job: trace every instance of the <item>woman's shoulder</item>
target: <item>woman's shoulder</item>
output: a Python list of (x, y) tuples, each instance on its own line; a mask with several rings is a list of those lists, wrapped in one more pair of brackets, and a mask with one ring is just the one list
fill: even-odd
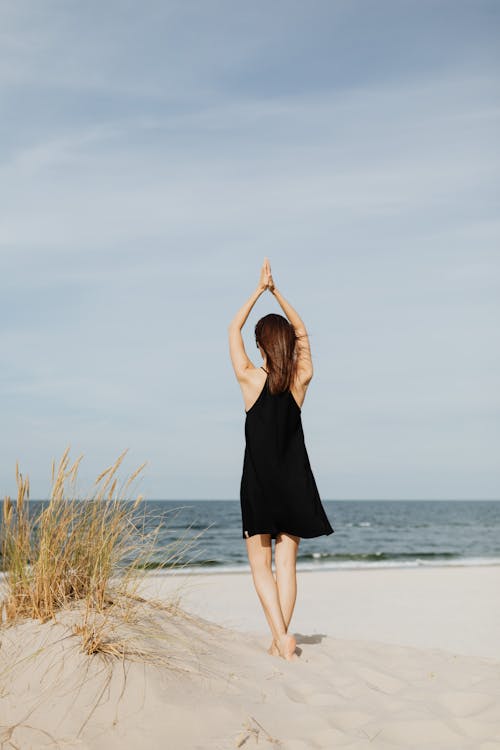
[(252, 365), (245, 368), (240, 375), (238, 379), (241, 383), (258, 383), (264, 381), (267, 376), (267, 372), (261, 367), (257, 367)]
[(245, 411), (248, 411), (256, 401), (264, 385), (267, 378), (267, 373), (260, 367), (247, 367), (239, 380), (239, 382), (243, 397), (245, 406)]

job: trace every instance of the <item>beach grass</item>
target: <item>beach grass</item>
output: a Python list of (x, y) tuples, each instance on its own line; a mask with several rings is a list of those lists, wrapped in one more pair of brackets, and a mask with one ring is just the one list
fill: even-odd
[[(157, 660), (162, 650), (150, 645), (162, 634), (154, 615), (159, 611), (188, 619), (190, 615), (180, 607), (180, 585), (167, 601), (146, 600), (138, 594), (138, 589), (154, 555), (163, 520), (150, 524), (146, 531), (145, 518), (140, 512), (143, 496), (129, 497), (131, 488), (144, 468), (145, 462), (120, 484), (118, 471), (127, 452), (123, 452), (112, 465), (99, 474), (90, 493), (83, 497), (77, 492), (78, 472), (83, 455), (71, 464), (67, 447), (57, 467), (52, 462), (52, 485), (48, 502), (35, 513), (29, 510), (30, 479), (22, 475), (16, 463), (17, 496), (14, 501), (8, 496), (4, 498), (0, 537), (4, 577), (0, 607), (2, 627), (8, 627), (27, 618), (47, 622), (72, 609), (79, 616), (72, 626), (72, 632), (80, 637), (83, 651), (89, 655), (98, 653), (110, 656)], [(182, 535), (166, 549), (162, 549), (163, 564), (154, 567), (173, 567), (198, 538), (188, 540)], [(150, 643), (148, 650), (138, 646), (139, 641)]]

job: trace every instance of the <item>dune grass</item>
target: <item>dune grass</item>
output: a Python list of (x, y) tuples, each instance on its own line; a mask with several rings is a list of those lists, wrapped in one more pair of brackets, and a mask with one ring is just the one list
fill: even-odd
[[(55, 618), (59, 612), (75, 606), (82, 613), (80, 621), (74, 624), (73, 632), (81, 637), (82, 647), (87, 654), (104, 653), (113, 656), (134, 655), (144, 659), (147, 654), (134, 646), (133, 640), (117, 636), (117, 630), (126, 623), (145, 626), (145, 609), (152, 611), (159, 608), (190, 618), (179, 606), (180, 596), (173, 595), (168, 602), (147, 602), (137, 594), (138, 586), (155, 551), (157, 538), (163, 522), (156, 523), (148, 532), (138, 510), (144, 497), (140, 494), (132, 502), (126, 493), (144, 468), (145, 462), (129, 476), (124, 485), (119, 485), (118, 470), (127, 452), (123, 452), (114, 463), (99, 475), (89, 496), (81, 498), (76, 491), (81, 455), (71, 466), (67, 447), (57, 467), (52, 463), (52, 486), (47, 504), (36, 513), (29, 512), (29, 477), (24, 478), (16, 464), (17, 496), (14, 503), (10, 497), (4, 497), (0, 541), (4, 572), (3, 595), (0, 601), (2, 627), (11, 625), (24, 618), (37, 619), (42, 622)], [(173, 565), (193, 543), (180, 537), (168, 551), (162, 550), (166, 567)], [(152, 658), (157, 658), (157, 652), (153, 649)]]

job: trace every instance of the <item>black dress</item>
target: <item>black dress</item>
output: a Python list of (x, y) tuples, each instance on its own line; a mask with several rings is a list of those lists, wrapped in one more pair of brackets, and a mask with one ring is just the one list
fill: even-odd
[(280, 531), (304, 538), (310, 538), (334, 533), (323, 507), (311, 468), (305, 444), (301, 418), (301, 411), (290, 390), (277, 394), (271, 394), (268, 388), (268, 376), (256, 401), (246, 413), (245, 424), (245, 437), (246, 441), (240, 490), (240, 500), (242, 520), (242, 538), (259, 534), (270, 534), (274, 540)]

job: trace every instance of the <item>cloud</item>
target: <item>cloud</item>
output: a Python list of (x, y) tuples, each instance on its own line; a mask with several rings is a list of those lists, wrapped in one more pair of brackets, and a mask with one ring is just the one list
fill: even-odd
[[(499, 433), (492, 416), (498, 411), (499, 354), (492, 345), (498, 325), (498, 64), (493, 43), (497, 15), (487, 3), (464, 4), (398, 3), (317, 3), (314, 13), (300, 2), (278, 6), (149, 2), (139, 14), (135, 4), (86, 4), (76, 11), (57, 5), (3, 4), (1, 82), (8, 115), (0, 125), (0, 273), (1, 391), (6, 428), (0, 441), (4, 461), (0, 479), (9, 488), (15, 456), (30, 464), (33, 491), (43, 496), (50, 461), (71, 440), (76, 449), (89, 454), (89, 476), (129, 445), (140, 461), (150, 458), (148, 491), (153, 497), (237, 497), (244, 419), (241, 396), (229, 364), (226, 324), (254, 287), (262, 258), (269, 255), (279, 283), (310, 326), (316, 372), (304, 415), (311, 455), (326, 496), (465, 496), (475, 486), (482, 497), (497, 494)], [(277, 304), (267, 296), (257, 303), (243, 335), (253, 357), (252, 324)]]

